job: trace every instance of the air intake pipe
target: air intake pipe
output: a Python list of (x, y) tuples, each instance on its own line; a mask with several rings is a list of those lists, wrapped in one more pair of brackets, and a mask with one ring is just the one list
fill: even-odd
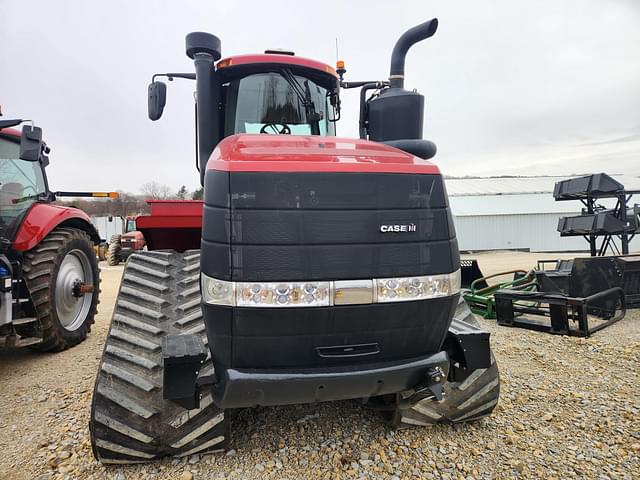
[(196, 99), (197, 125), (196, 129), (198, 148), (198, 154), (201, 183), (203, 185), (206, 166), (210, 155), (220, 139), (219, 96), (219, 85), (215, 69), (215, 62), (221, 58), (221, 42), (219, 38), (211, 34), (203, 32), (191, 32), (186, 37), (186, 55), (194, 61), (196, 76)]
[(411, 46), (434, 35), (438, 26), (438, 21), (435, 17), (434, 19), (427, 21), (408, 30), (398, 39), (393, 49), (391, 58), (390, 73), (389, 79), (391, 88), (404, 88), (404, 83), (405, 61), (407, 52)]

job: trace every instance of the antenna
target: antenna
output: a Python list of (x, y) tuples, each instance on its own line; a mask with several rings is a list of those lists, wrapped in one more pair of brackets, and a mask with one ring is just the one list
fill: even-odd
[(336, 72), (339, 76), (340, 85), (342, 85), (343, 81), (343, 76), (346, 71), (344, 63), (344, 61), (340, 60), (339, 53), (338, 42), (338, 38), (337, 36), (335, 40), (336, 54)]

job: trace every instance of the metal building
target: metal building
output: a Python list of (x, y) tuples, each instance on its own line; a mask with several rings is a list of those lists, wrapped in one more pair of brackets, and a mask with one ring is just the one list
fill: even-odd
[[(571, 177), (556, 177), (546, 176), (539, 177), (448, 178), (446, 182), (460, 249), (466, 251), (517, 249), (536, 251), (588, 251), (588, 243), (581, 237), (561, 237), (557, 230), (559, 216), (580, 215), (582, 207), (582, 203), (575, 201), (556, 202), (552, 195), (555, 182)], [(612, 175), (615, 179), (624, 184), (627, 189), (640, 189), (640, 177), (631, 175)], [(640, 249), (640, 240), (633, 240), (630, 245), (632, 250), (636, 251)], [(632, 202), (640, 203), (640, 198), (633, 198)]]

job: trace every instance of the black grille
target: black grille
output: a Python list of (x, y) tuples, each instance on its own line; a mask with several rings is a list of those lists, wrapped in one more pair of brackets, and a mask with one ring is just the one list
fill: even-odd
[[(213, 276), (240, 281), (344, 279), (447, 273), (459, 269), (459, 260), (453, 225), (441, 177), (437, 175), (350, 173), (229, 173), (209, 171), (206, 177), (202, 254), (203, 271)], [(385, 233), (380, 230), (383, 225), (413, 225), (416, 231)], [(226, 245), (231, 255), (221, 256), (220, 251)], [(219, 191), (226, 186), (231, 190), (226, 196)]]

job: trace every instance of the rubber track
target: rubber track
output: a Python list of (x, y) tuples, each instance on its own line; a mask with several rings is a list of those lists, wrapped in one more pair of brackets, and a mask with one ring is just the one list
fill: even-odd
[[(440, 403), (429, 399), (422, 400), (410, 407), (396, 409), (391, 422), (396, 426), (428, 425), (442, 423), (458, 423), (472, 421), (488, 415), (492, 412), (498, 402), (500, 386), (498, 367), (492, 353), (491, 355), (492, 365), (487, 369), (479, 369), (474, 371), (464, 381), (455, 383), (447, 383), (444, 388), (445, 398)], [(478, 326), (478, 322), (461, 295), (455, 315), (456, 319)]]
[(69, 243), (79, 241), (86, 244), (87, 254), (95, 257), (93, 243), (88, 235), (82, 230), (60, 227), (53, 230), (35, 247), (24, 254), (23, 272), (26, 285), (30, 293), (40, 326), (39, 336), (43, 338), (42, 342), (31, 347), (40, 351), (61, 351), (71, 347), (85, 340), (91, 329), (99, 302), (100, 282), (97, 260), (94, 269), (94, 286), (96, 294), (94, 300), (83, 324), (71, 335), (65, 331), (52, 314), (52, 306), (51, 292), (56, 280), (53, 276), (65, 256), (61, 254)]
[[(182, 254), (162, 251), (133, 253), (127, 262), (95, 386), (91, 412), (90, 428), (94, 455), (103, 463), (136, 463), (170, 455), (181, 456), (223, 449), (228, 439), (228, 424), (223, 413), (213, 402), (210, 394), (203, 396), (199, 409), (188, 410), (162, 398), (162, 379), (161, 338), (166, 335), (198, 332), (206, 339), (200, 304), (199, 273), (200, 251), (188, 251)], [(201, 370), (200, 375), (213, 373), (213, 366), (210, 355)]]

